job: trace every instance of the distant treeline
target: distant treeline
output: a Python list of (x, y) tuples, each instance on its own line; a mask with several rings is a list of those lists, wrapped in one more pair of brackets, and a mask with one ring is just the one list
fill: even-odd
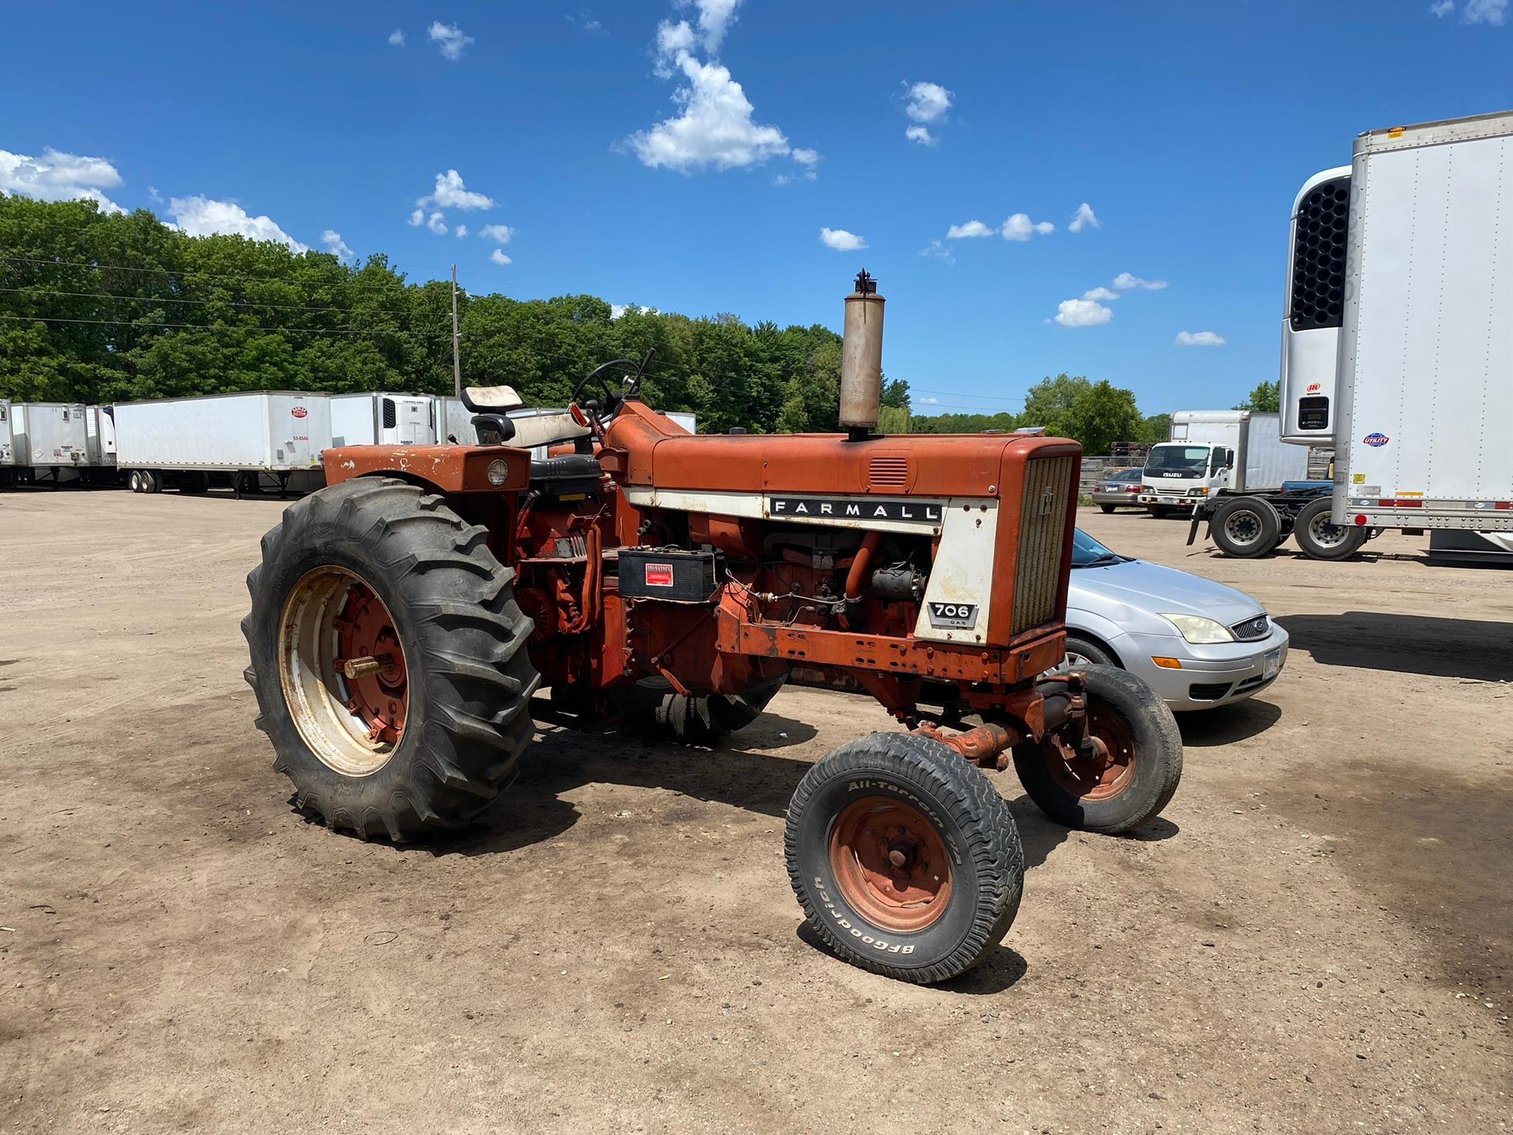
[[(228, 235), (188, 237), (147, 212), (107, 216), (89, 201), (47, 203), (0, 195), (0, 396), (17, 401), (107, 402), (262, 389), (444, 393), (452, 390), (451, 289), (447, 282), (410, 283), (380, 254), (350, 266), (328, 252), (295, 253), (283, 245)], [(563, 405), (576, 381), (607, 359), (657, 353), (645, 387), (647, 400), (662, 409), (695, 412), (704, 431), (741, 426), (756, 433), (835, 430), (842, 340), (825, 326), (750, 325), (732, 315), (697, 318), (633, 308), (614, 319), (610, 303), (586, 294), (520, 302), (497, 294), (459, 296), (464, 384), (513, 384), (529, 405)], [(1142, 418), (1131, 391), (1061, 374), (1030, 389), (1023, 414), (912, 415), (907, 381), (885, 383), (883, 427), (893, 432), (968, 432), (1036, 425), (1079, 439), (1090, 453), (1107, 452), (1111, 442), (1164, 439), (1165, 417)]]

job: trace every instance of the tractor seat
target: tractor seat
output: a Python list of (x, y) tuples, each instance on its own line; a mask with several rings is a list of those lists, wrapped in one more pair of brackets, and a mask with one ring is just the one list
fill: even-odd
[(597, 459), (589, 454), (572, 454), (534, 460), (530, 463), (530, 489), (546, 496), (559, 498), (576, 495), (597, 495), (601, 486), (601, 469)]

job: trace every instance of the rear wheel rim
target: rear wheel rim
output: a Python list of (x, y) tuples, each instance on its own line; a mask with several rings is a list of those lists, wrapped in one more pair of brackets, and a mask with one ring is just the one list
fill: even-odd
[[(280, 683), (296, 729), (315, 756), (334, 771), (353, 778), (370, 775), (388, 764), (403, 737), (409, 707), (407, 662), (391, 613), (369, 584), (353, 571), (327, 564), (305, 574), (288, 593), (280, 620), (278, 651)], [(346, 663), (375, 661), (383, 668), (348, 678)]]
[(882, 930), (905, 933), (922, 931), (941, 919), (949, 905), (952, 891), (951, 863), (942, 838), (927, 816), (912, 806), (892, 798), (869, 796), (849, 803), (832, 824), (828, 852), (831, 871), (843, 898), (857, 913)]
[(1110, 799), (1125, 791), (1133, 783), (1138, 756), (1133, 730), (1122, 714), (1107, 704), (1088, 698), (1088, 734), (1102, 743), (1102, 751), (1095, 750), (1089, 755), (1068, 754), (1053, 743), (1043, 744), (1042, 749), (1053, 779), (1063, 790), (1082, 800), (1097, 801)]
[(1335, 524), (1331, 521), (1328, 513), (1321, 511), (1309, 521), (1309, 534), (1311, 539), (1321, 547), (1332, 548), (1344, 545), (1353, 530), (1347, 527)]

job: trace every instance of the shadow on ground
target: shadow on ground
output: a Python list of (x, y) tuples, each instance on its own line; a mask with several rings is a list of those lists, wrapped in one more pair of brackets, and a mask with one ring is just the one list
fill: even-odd
[(1318, 664), (1487, 681), (1513, 681), (1513, 651), (1509, 647), (1510, 623), (1364, 611), (1351, 611), (1338, 614), (1303, 614), (1280, 617), (1276, 620), (1290, 633), (1292, 649), (1307, 651)]
[(1256, 736), (1268, 729), (1281, 718), (1281, 709), (1269, 702), (1252, 699), (1206, 710), (1176, 715), (1185, 748), (1208, 748), (1243, 740)]

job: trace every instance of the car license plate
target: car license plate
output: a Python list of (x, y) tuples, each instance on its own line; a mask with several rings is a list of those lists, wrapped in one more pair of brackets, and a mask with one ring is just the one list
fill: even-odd
[(1263, 678), (1268, 679), (1276, 677), (1279, 672), (1281, 664), (1281, 647), (1268, 652), (1265, 656), (1264, 663)]

